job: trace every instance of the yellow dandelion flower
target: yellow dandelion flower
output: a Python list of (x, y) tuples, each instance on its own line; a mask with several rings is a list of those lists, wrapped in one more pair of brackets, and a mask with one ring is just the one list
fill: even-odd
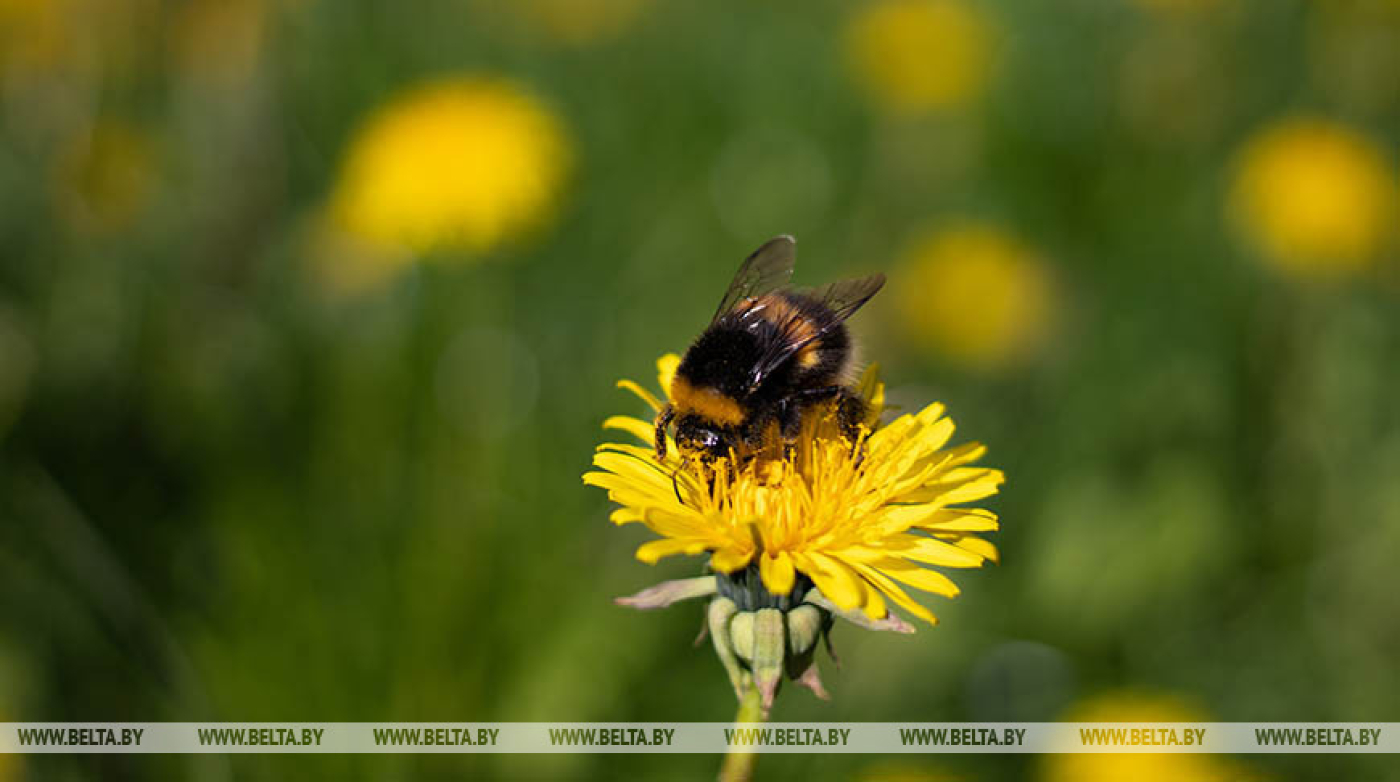
[(467, 77), (430, 83), (397, 99), (374, 114), (352, 140), (329, 206), (333, 223), (357, 239), (374, 245), (420, 252), (451, 248), (482, 253), (540, 224), (551, 212), (562, 187), (569, 154), (564, 130), (554, 114), (522, 88), (501, 80)]
[[(641, 523), (662, 537), (639, 547), (636, 558), (649, 564), (672, 554), (708, 554), (710, 568), (742, 583), (747, 573), (771, 595), (799, 600), (812, 587), (841, 612), (861, 610), (868, 619), (886, 618), (889, 602), (932, 624), (937, 619), (904, 590), (909, 587), (953, 598), (960, 591), (945, 574), (927, 567), (974, 568), (997, 556), (994, 546), (977, 535), (998, 529), (997, 516), (986, 510), (962, 506), (995, 494), (1004, 477), (997, 469), (971, 466), (986, 450), (978, 442), (945, 449), (955, 428), (939, 403), (877, 427), (884, 389), (868, 372), (862, 390), (873, 411), (869, 430), (856, 447), (839, 434), (839, 425), (830, 417), (813, 416), (791, 454), (781, 459), (752, 459), (732, 470), (721, 462), (711, 473), (689, 466), (672, 442), (664, 459), (658, 460), (651, 446), (607, 443), (599, 447), (585, 482), (605, 489), (620, 507), (611, 516), (616, 524)], [(604, 423), (650, 444), (654, 426), (637, 418), (617, 416)], [(680, 358), (671, 354), (658, 361), (661, 388), (669, 389)], [(662, 401), (633, 382), (620, 383), (659, 411)]]
[(966, 223), (949, 227), (914, 242), (902, 261), (896, 306), (900, 326), (907, 339), (953, 361), (973, 367), (999, 366), (1023, 355), (1044, 334), (1050, 320), (1053, 299), (1050, 278), (1041, 260), (1030, 248), (990, 225)]
[[(1094, 782), (1114, 780), (1139, 780), (1143, 782), (1175, 782), (1179, 780), (1209, 782), (1252, 778), (1237, 766), (1216, 756), (1184, 753), (1052, 753), (1044, 756), (1040, 776), (1046, 782)], [(1168, 695), (1116, 690), (1076, 704), (1064, 718), (1073, 722), (1130, 722), (1138, 724), (1176, 722), (1210, 722), (1207, 716)]]
[(1265, 261), (1286, 272), (1309, 276), (1336, 275), (1360, 271), (1372, 264), (1393, 233), (1397, 215), (1397, 185), (1391, 161), (1374, 141), (1357, 131), (1323, 119), (1296, 118), (1275, 123), (1248, 141), (1238, 155), (1228, 203), (1229, 214), (1242, 236), (1258, 250)]
[(849, 23), (846, 39), (847, 59), (859, 83), (881, 107), (896, 113), (911, 113), (962, 106), (980, 93), (990, 74), (993, 58), (993, 31), (990, 21), (973, 5), (962, 0), (884, 0), (864, 6)]

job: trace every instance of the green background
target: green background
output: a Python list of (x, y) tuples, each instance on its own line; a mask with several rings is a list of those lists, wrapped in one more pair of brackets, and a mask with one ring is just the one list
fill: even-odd
[[(1170, 694), (1214, 721), (1383, 721), (1400, 719), (1396, 561), (1400, 561), (1400, 291), (1393, 248), (1369, 274), (1318, 284), (1288, 279), (1249, 254), (1222, 217), (1231, 153), (1261, 125), (1300, 110), (1363, 128), (1393, 153), (1400, 131), (1395, 72), (1363, 69), (1342, 89), (1311, 69), (1318, 24), (1395, 42), (1400, 13), (1375, 4), (1256, 0), (1174, 15), (1107, 0), (979, 4), (1001, 33), (986, 92), (965, 108), (906, 119), (882, 116), (844, 65), (842, 29), (854, 3), (651, 3), (618, 35), (587, 46), (554, 44), (497, 6), (437, 0), (406, 5), (320, 1), (271, 6), (254, 74), (235, 89), (205, 90), (181, 75), (169, 41), (179, 3), (134, 3), (119, 15), (123, 38), (83, 85), (7, 91), (0, 137), (0, 304), (6, 361), (0, 436), (0, 720), (725, 721), (735, 703), (711, 649), (690, 645), (702, 618), (698, 603), (644, 615), (613, 606), (612, 597), (700, 570), (696, 558), (645, 566), (631, 557), (646, 531), (611, 526), (604, 494), (579, 482), (607, 415), (645, 412), (614, 380), (653, 381), (656, 356), (682, 349), (704, 323), (740, 258), (772, 234), (797, 234), (801, 283), (891, 268), (912, 235), (951, 216), (988, 220), (1035, 248), (1054, 271), (1059, 325), (1031, 356), (995, 369), (971, 370), (891, 335), (892, 295), (878, 296), (852, 323), (902, 404), (946, 401), (964, 439), (983, 440), (1009, 482), (990, 505), (1003, 516), (1000, 566), (952, 574), (965, 591), (957, 600), (926, 599), (943, 622), (908, 638), (837, 628), (842, 669), (823, 663), (831, 704), (789, 687), (774, 713), (782, 721), (1052, 720), (1096, 693), (1127, 689)], [(359, 297), (328, 296), (304, 270), (306, 223), (333, 187), (344, 148), (361, 120), (406, 86), (452, 73), (505, 75), (526, 84), (560, 116), (575, 157), (557, 212), (536, 235), (478, 257), (446, 251)], [(610, 778), (622, 772), (710, 779), (719, 759), (701, 756), (247, 756), (25, 757), (0, 773), (17, 779), (260, 778)], [(141, 212), (119, 230), (80, 230), (64, 219), (51, 183), (58, 127), (76, 112), (119, 117), (148, 134), (159, 174)], [(1163, 104), (1169, 117), (1212, 94), (1211, 122), (1185, 139), (1145, 137), (1122, 119), (1124, 58), (1164, 29), (1204, 47), (1211, 66)], [(1241, 762), (1269, 778), (1397, 777), (1391, 757), (1253, 756)], [(901, 767), (974, 779), (1022, 779), (1043, 770), (1033, 757), (963, 756), (901, 761)], [(847, 755), (761, 758), (761, 779), (875, 775), (879, 758)], [(816, 194), (801, 174), (815, 166), (826, 185)]]

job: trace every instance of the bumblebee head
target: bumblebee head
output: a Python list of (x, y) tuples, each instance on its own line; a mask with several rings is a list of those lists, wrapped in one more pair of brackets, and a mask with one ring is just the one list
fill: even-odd
[(705, 459), (727, 457), (734, 444), (735, 434), (731, 429), (699, 415), (683, 415), (678, 418), (676, 424), (676, 442), (682, 452), (697, 455)]

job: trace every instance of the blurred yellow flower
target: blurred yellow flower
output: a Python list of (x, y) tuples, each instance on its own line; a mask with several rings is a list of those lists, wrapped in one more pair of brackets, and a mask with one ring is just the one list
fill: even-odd
[(850, 21), (846, 38), (847, 59), (859, 83), (881, 107), (896, 113), (913, 113), (962, 106), (980, 93), (989, 76), (993, 58), (993, 31), (990, 20), (974, 5), (963, 0), (884, 0), (864, 6)]
[[(1042, 756), (1041, 779), (1045, 782), (1117, 782), (1124, 779), (1139, 782), (1211, 782), (1241, 779), (1240, 770), (1233, 764), (1211, 755), (1180, 753), (1053, 753)], [(1210, 722), (1209, 717), (1188, 707), (1170, 696), (1129, 691), (1115, 691), (1082, 702), (1071, 709), (1062, 719), (1074, 722)]]
[(550, 215), (562, 188), (569, 157), (565, 131), (553, 113), (519, 86), (497, 79), (462, 77), (431, 83), (403, 95), (375, 113), (356, 134), (346, 156), (329, 206), (333, 224), (358, 240), (385, 248), (426, 252), (439, 249), (462, 249), (482, 253), (536, 226)]
[(154, 153), (146, 137), (134, 127), (122, 121), (108, 119), (99, 121), (93, 126), (74, 136), (57, 154), (53, 171), (52, 189), (60, 212), (75, 228), (97, 231), (119, 230), (128, 226), (138, 215), (147, 202), (154, 185)]
[(508, 5), (531, 22), (534, 29), (553, 40), (572, 45), (583, 45), (596, 43), (616, 37), (632, 23), (647, 4), (646, 0), (595, 0), (585, 3), (574, 0), (519, 0)]
[(1272, 124), (1247, 142), (1237, 155), (1228, 203), (1229, 214), (1240, 232), (1269, 262), (1286, 271), (1307, 275), (1330, 275), (1359, 271), (1369, 266), (1392, 235), (1397, 216), (1397, 186), (1391, 162), (1375, 142), (1361, 133), (1324, 119), (1296, 118)]
[(970, 367), (992, 367), (1020, 357), (1044, 334), (1051, 317), (1052, 289), (1048, 272), (1035, 252), (996, 228), (980, 223), (965, 223), (946, 228), (915, 242), (904, 256), (896, 275), (903, 279), (895, 286), (898, 321), (906, 338), (942, 356)]

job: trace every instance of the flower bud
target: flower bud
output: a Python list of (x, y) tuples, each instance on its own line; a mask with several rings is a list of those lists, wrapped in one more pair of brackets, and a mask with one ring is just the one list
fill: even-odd
[(705, 627), (739, 700), (753, 687), (758, 690), (764, 711), (770, 708), (784, 677), (808, 688), (821, 699), (830, 699), (820, 679), (815, 653), (819, 642), (824, 640), (834, 662), (836, 658), (831, 648), (830, 631), (837, 616), (866, 629), (911, 633), (915, 629), (891, 612), (881, 619), (871, 619), (860, 609), (845, 612), (825, 598), (805, 576), (799, 575), (791, 593), (776, 596), (767, 591), (755, 566), (732, 573), (665, 582), (628, 597), (616, 599), (619, 604), (643, 610), (661, 608), (683, 600), (710, 596)]
[(820, 681), (814, 659), (818, 641), (826, 637), (832, 624), (831, 612), (819, 604), (803, 600), (811, 591), (811, 583), (800, 584), (791, 594), (779, 596), (767, 593), (756, 573), (742, 571), (734, 574), (722, 574), (717, 577), (718, 595), (710, 602), (708, 624), (717, 652), (741, 698), (746, 686), (757, 687), (764, 710), (770, 709), (783, 679), (789, 678), (811, 689), (821, 698), (828, 697)]

